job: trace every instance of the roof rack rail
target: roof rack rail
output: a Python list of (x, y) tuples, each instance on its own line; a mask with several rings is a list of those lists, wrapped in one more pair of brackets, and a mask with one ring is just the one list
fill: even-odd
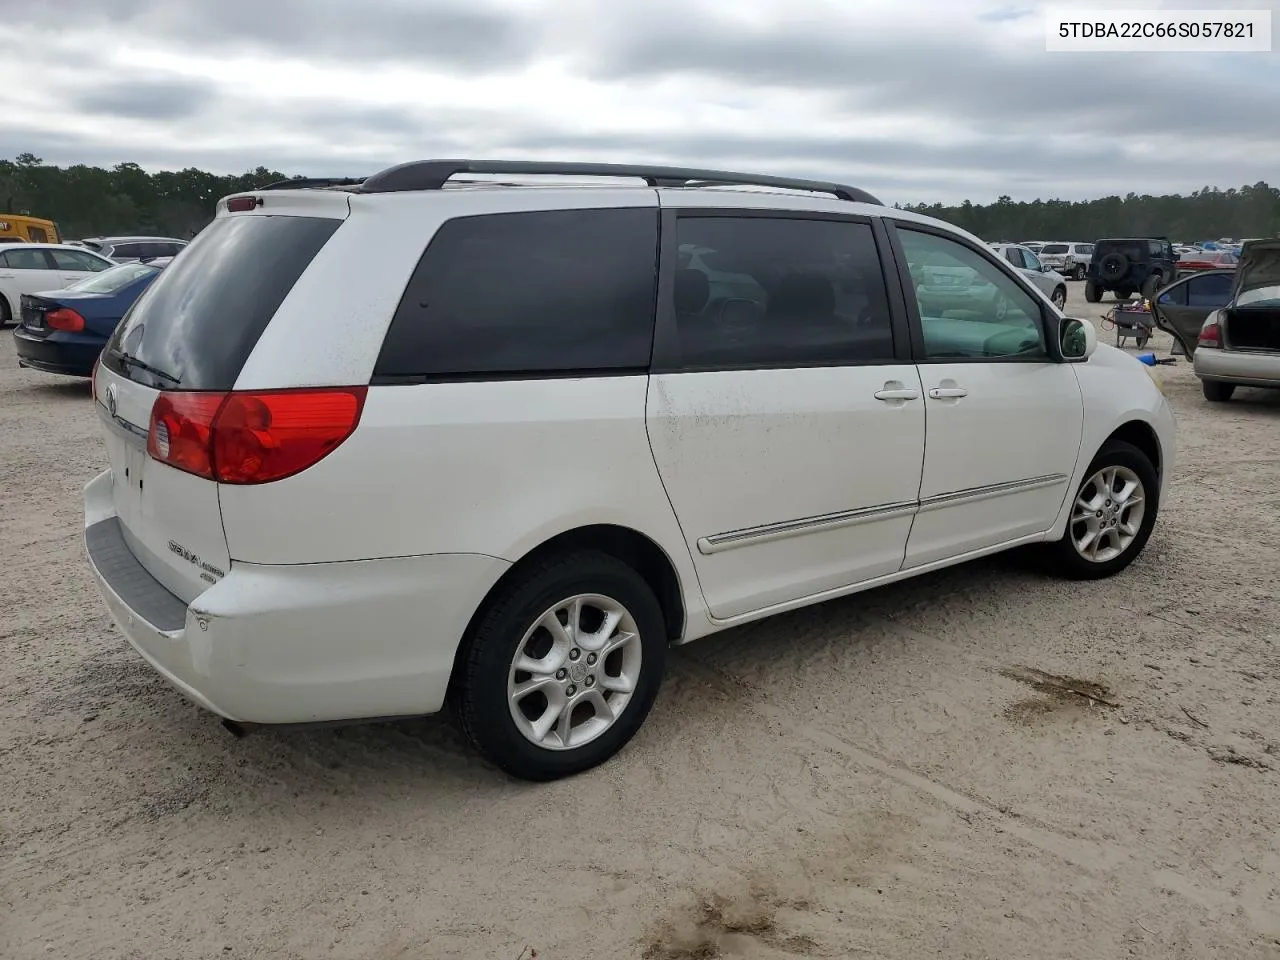
[(308, 189), (343, 186), (354, 186), (362, 183), (365, 178), (313, 178), (300, 177), (273, 182), (246, 192), (291, 189)]
[(455, 175), (465, 173), (474, 174), (638, 178), (652, 186), (761, 186), (830, 194), (841, 200), (883, 205), (880, 200), (860, 188), (829, 182), (716, 170), (663, 166), (605, 163), (484, 160), (417, 160), (393, 166), (364, 180), (355, 191), (362, 193), (383, 193), (440, 189)]

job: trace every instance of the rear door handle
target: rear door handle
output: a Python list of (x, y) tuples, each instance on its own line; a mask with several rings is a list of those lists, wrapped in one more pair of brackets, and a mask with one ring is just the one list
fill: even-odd
[(929, 390), (929, 396), (934, 399), (956, 399), (968, 396), (968, 391), (961, 387), (936, 387)]
[(898, 401), (898, 402), (918, 399), (920, 395), (918, 390), (906, 387), (899, 381), (890, 381), (885, 383), (884, 388), (872, 394), (876, 399), (888, 402)]

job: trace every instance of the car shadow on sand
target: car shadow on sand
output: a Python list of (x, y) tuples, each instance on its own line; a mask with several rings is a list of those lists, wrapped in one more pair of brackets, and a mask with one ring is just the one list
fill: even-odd
[[(233, 817), (250, 814), (259, 804), (280, 804), (317, 825), (350, 814), (332, 806), (334, 795), (426, 805), (509, 796), (530, 789), (556, 789), (517, 782), (478, 757), (448, 713), (424, 718), (305, 729), (261, 729), (237, 739), (212, 715), (183, 699), (122, 642), (79, 662), (44, 708), (95, 726), (101, 748), (115, 757), (133, 754), (129, 768), (148, 771), (140, 779), (118, 779), (110, 790), (129, 815), (155, 819), (193, 808)], [(796, 663), (844, 644), (859, 645), (861, 626), (877, 623), (905, 610), (923, 611), (943, 597), (974, 592), (1020, 595), (1042, 577), (1017, 553), (990, 558), (757, 622), (671, 651), (664, 690), (632, 746), (600, 768), (617, 776), (653, 763), (667, 753), (665, 747), (706, 730), (761, 723), (750, 687), (733, 683), (734, 674), (797, 669)], [(705, 682), (708, 672), (726, 678), (709, 696)], [(849, 696), (858, 702), (858, 676), (848, 676)], [(786, 637), (786, 651), (779, 650), (779, 637)], [(876, 678), (868, 677), (867, 697)], [(911, 643), (931, 642), (916, 636)]]

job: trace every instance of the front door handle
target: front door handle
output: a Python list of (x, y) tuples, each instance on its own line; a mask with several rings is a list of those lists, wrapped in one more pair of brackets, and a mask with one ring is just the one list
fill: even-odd
[(968, 396), (968, 391), (961, 387), (954, 387), (937, 387), (929, 389), (929, 396), (934, 399), (958, 399)]
[(887, 381), (883, 388), (873, 394), (876, 399), (887, 402), (900, 402), (918, 399), (920, 394), (918, 390), (906, 387), (901, 381)]

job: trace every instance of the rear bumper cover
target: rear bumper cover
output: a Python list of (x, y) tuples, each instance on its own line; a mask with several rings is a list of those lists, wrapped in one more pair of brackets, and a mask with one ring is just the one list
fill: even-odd
[(88, 376), (92, 373), (93, 365), (104, 344), (80, 342), (68, 343), (46, 337), (39, 337), (29, 334), (20, 326), (13, 331), (16, 353), (20, 365), (51, 373), (75, 376)]
[(108, 609), (131, 645), (175, 688), (205, 709), (231, 720), (259, 724), (290, 724), (429, 714), (442, 707), (458, 644), (474, 611), (510, 563), (477, 554), (449, 554), (348, 562), (273, 566), (233, 563), (227, 575), (187, 606), (149, 575), (129, 550), (111, 504), (111, 474), (108, 470), (85, 486), (86, 551)]
[(1194, 353), (1194, 370), (1197, 376), (1204, 379), (1249, 386), (1280, 388), (1280, 353), (1254, 352), (1200, 347)]

